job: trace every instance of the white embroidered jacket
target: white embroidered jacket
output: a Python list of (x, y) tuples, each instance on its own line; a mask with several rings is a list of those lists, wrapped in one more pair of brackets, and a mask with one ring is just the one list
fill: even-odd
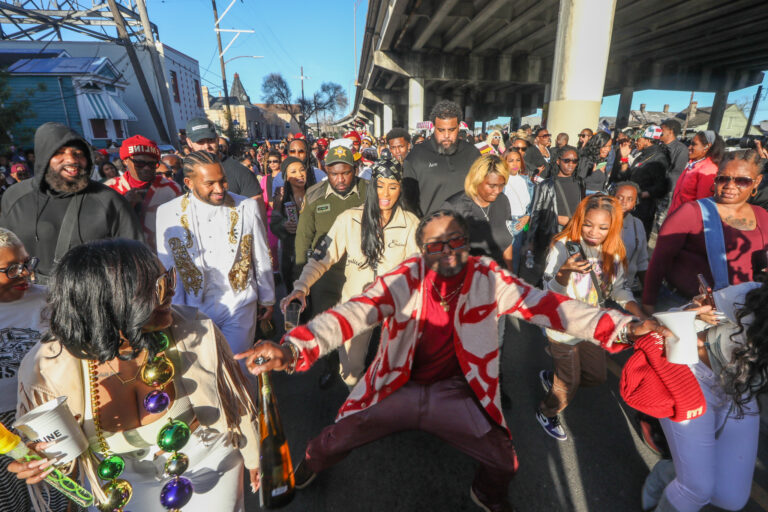
[(175, 266), (178, 274), (177, 287), (173, 303), (198, 307), (220, 325), (240, 309), (258, 303), (268, 305), (274, 304), (275, 296), (271, 261), (264, 226), (257, 203), (252, 199), (229, 193), (225, 205), (216, 206), (205, 203), (188, 193), (163, 205), (158, 209), (156, 231), (158, 255), (165, 267)]
[[(540, 326), (564, 331), (613, 351), (612, 343), (621, 328), (633, 318), (614, 310), (602, 310), (553, 292), (540, 290), (523, 282), (488, 257), (470, 257), (466, 276), (459, 295), (453, 324), (456, 331), (455, 346), (458, 360), (466, 380), (482, 405), (495, 423), (507, 428), (501, 410), (499, 387), (499, 353), (497, 323), (499, 316), (509, 314)], [(386, 398), (409, 380), (416, 346), (428, 318), (423, 318), (422, 305), (425, 291), (423, 258), (413, 257), (379, 278), (360, 295), (316, 317), (306, 325), (291, 330), (282, 340), (292, 342), (300, 350), (296, 370), (305, 371), (319, 358), (379, 323), (383, 323), (381, 343), (375, 359), (339, 411), (337, 420), (363, 410)]]

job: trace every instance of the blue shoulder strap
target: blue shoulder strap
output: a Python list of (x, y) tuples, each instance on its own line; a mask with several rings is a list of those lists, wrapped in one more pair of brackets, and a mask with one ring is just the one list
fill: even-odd
[(705, 198), (697, 201), (701, 211), (702, 216), (707, 256), (711, 272), (713, 276), (714, 280), (713, 290), (719, 290), (729, 286), (728, 268), (726, 254), (722, 224), (715, 202), (712, 198)]

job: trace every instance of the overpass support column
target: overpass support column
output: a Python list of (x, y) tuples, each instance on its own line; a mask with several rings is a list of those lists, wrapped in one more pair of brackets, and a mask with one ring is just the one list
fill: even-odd
[(514, 96), (514, 101), (513, 114), (510, 118), (510, 132), (513, 132), (519, 129), (521, 125), (522, 111), (522, 96), (520, 92), (516, 92)]
[(470, 132), (474, 135), (474, 124), (475, 124), (473, 108), (472, 105), (466, 105), (464, 111), (464, 120), (468, 126)]
[(487, 127), (487, 123), (484, 119), (481, 124), (481, 133), (486, 133)]
[(620, 130), (627, 127), (629, 123), (629, 118), (634, 89), (631, 87), (624, 87), (621, 91), (617, 113), (616, 118), (615, 129)]
[(708, 124), (707, 129), (716, 131), (719, 134), (721, 127), (724, 114), (727, 105), (728, 91), (726, 90), (718, 90), (715, 95), (713, 102), (710, 118)]
[(392, 106), (385, 103), (383, 104), (382, 135), (384, 136), (392, 129), (393, 125), (393, 111)]
[(424, 103), (425, 99), (424, 90), (424, 80), (420, 78), (412, 78), (409, 79), (408, 86), (408, 129), (410, 132), (414, 132), (418, 129), (417, 124), (424, 120)]
[(577, 140), (577, 135), (580, 129), (586, 126), (597, 127), (604, 86), (615, 10), (617, 0), (565, 0), (560, 3), (551, 89), (551, 98), (548, 115), (548, 128), (551, 133), (566, 132), (571, 140)]
[(380, 137), (382, 134), (382, 120), (380, 115), (376, 113), (374, 113), (373, 126), (373, 133), (375, 137)]

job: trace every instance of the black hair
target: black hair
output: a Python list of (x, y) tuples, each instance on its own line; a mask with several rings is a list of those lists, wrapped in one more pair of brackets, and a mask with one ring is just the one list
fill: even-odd
[(442, 100), (434, 105), (430, 113), (430, 120), (434, 123), (437, 118), (444, 119), (451, 119), (456, 118), (459, 123), (462, 121), (462, 115), (460, 106), (452, 101), (446, 100)]
[[(715, 164), (719, 166), (725, 155), (725, 144), (722, 138), (715, 131), (715, 139), (706, 153), (706, 157), (710, 158)], [(708, 143), (705, 131), (699, 131), (694, 136), (694, 138), (699, 138), (699, 141), (704, 145), (708, 145)]]
[(98, 166), (98, 172), (99, 176), (103, 179), (106, 179), (106, 176), (103, 170), (104, 166), (109, 165), (110, 165), (114, 168), (116, 173), (118, 173), (118, 177), (119, 175), (118, 170), (115, 166), (111, 161), (107, 160)]
[(721, 161), (718, 168), (718, 172), (722, 171), (730, 162), (737, 161), (742, 161), (755, 167), (756, 174), (760, 174), (761, 170), (760, 166), (761, 156), (756, 150), (750, 149), (743, 152), (730, 152)]
[(539, 135), (542, 131), (546, 131), (547, 129), (542, 127), (538, 127), (532, 132), (534, 136), (534, 137), (538, 137)]
[[(597, 131), (581, 149), (579, 155), (580, 159), (584, 158), (593, 164), (600, 161), (599, 153), (602, 147), (606, 145), (611, 139), (610, 135), (603, 131)], [(591, 169), (591, 163), (590, 165), (590, 171)]]
[(558, 155), (558, 160), (567, 152), (568, 152), (572, 151), (576, 153), (577, 157), (579, 156), (579, 151), (576, 147), (569, 145), (565, 145), (559, 150)]
[(304, 187), (305, 193), (311, 185), (309, 183), (309, 177), (313, 174), (310, 169), (308, 169), (306, 164), (299, 158), (289, 156), (283, 160), (281, 164), (281, 172), (284, 182), (282, 195), (273, 207), (276, 209), (280, 209), (285, 202), (295, 202), (292, 185), (287, 181), (287, 170), (291, 163), (299, 163), (304, 167), (306, 176)]
[(522, 130), (526, 130), (531, 128), (532, 127), (528, 124), (524, 124), (520, 126), (521, 131)]
[(388, 144), (392, 140), (399, 138), (404, 138), (407, 143), (411, 143), (411, 138), (409, 133), (405, 128), (395, 127), (389, 131), (386, 135), (386, 140)]
[(317, 183), (314, 173), (314, 167), (316, 167), (316, 162), (315, 157), (307, 140), (300, 138), (295, 138), (286, 145), (286, 154), (289, 154), (290, 145), (299, 140), (305, 147), (305, 152), (306, 158), (303, 162), (307, 172), (306, 182), (307, 184), (306, 189)]
[[(744, 303), (736, 312), (736, 318), (739, 328), (731, 337), (744, 335), (745, 340), (743, 344), (737, 343), (731, 359), (722, 369), (720, 377), (724, 390), (734, 401), (739, 415), (743, 415), (743, 407), (755, 397), (768, 391), (768, 316), (764, 314), (768, 305), (768, 281), (758, 288), (752, 290), (746, 294)], [(750, 326), (746, 327), (743, 321), (752, 314)]]
[[(396, 179), (401, 185), (401, 190), (398, 199), (392, 207), (392, 215), (394, 215), (399, 207), (409, 211), (413, 211), (407, 206), (402, 187), (402, 166), (397, 160), (387, 159), (375, 163), (372, 168), (372, 176), (368, 184), (361, 222), (361, 249), (365, 258), (365, 265), (375, 270), (378, 263), (381, 259), (385, 250), (384, 239), (384, 229), (381, 225), (381, 211), (379, 205), (377, 186), (379, 178), (387, 178)], [(378, 168), (383, 168), (385, 172), (379, 172)], [(391, 169), (395, 172), (387, 172), (387, 168)]]
[(218, 155), (207, 151), (194, 151), (183, 158), (183, 174), (185, 178), (193, 175), (197, 166), (202, 165), (220, 164), (221, 161)]
[(670, 118), (663, 121), (660, 125), (662, 127), (666, 127), (672, 131), (677, 138), (681, 133), (681, 126), (679, 122), (674, 119)]
[(463, 216), (453, 211), (445, 209), (440, 209), (422, 218), (417, 227), (415, 234), (417, 244), (420, 248), (423, 244), (423, 232), (427, 224), (428, 224), (435, 219), (445, 217), (452, 217), (459, 225), (464, 234), (467, 236), (469, 235), (469, 228), (467, 222)]
[(158, 304), (155, 292), (155, 283), (164, 270), (156, 256), (144, 243), (126, 239), (108, 239), (88, 242), (70, 249), (55, 267), (50, 282), (47, 311), (50, 332), (44, 337), (43, 342), (58, 340), (67, 351), (75, 357), (102, 362), (117, 358), (120, 345), (127, 339), (136, 356), (142, 349), (148, 349), (150, 357), (154, 356), (155, 348), (152, 334), (142, 332), (142, 327), (147, 323)]

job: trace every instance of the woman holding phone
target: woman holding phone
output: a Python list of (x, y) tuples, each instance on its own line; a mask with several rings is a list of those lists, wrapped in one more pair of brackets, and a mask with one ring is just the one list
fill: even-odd
[[(300, 276), (293, 284), (293, 290), (280, 303), (283, 313), (292, 301), (299, 301), (303, 308), (310, 289), (334, 264), (346, 257), (345, 275), (346, 279), (341, 295), (341, 301), (345, 302), (354, 296), (360, 294), (367, 285), (402, 262), (408, 257), (420, 253), (414, 234), (420, 220), (405, 207), (402, 200), (402, 166), (395, 160), (378, 160), (371, 168), (372, 173), (364, 205), (344, 211), (338, 216), (327, 235), (328, 245), (315, 250), (304, 267)], [(342, 378), (350, 388), (355, 385), (365, 370), (364, 364), (370, 338), (370, 331), (345, 343), (339, 351)]]
[[(621, 238), (623, 212), (617, 199), (598, 193), (582, 200), (570, 221), (560, 233), (555, 236), (547, 258), (543, 279), (545, 288), (593, 305), (605, 306), (606, 300), (611, 300), (635, 316), (644, 318), (641, 308), (636, 302), (625, 278), (627, 265), (625, 248)], [(591, 343), (547, 328), (549, 347), (555, 366), (554, 370), (541, 370), (539, 377), (546, 394), (536, 413), (536, 418), (547, 433), (558, 441), (566, 440), (567, 436), (559, 420), (559, 413), (566, 408), (580, 386), (598, 386), (606, 381), (606, 356), (603, 350)]]
[(287, 157), (281, 164), (281, 172), (285, 185), (279, 188), (273, 196), (273, 206), (269, 223), (271, 230), (281, 241), (280, 271), (286, 287), (290, 292), (295, 258), (295, 238), (299, 214), (302, 209), (307, 188), (307, 170), (302, 160), (295, 157)]
[(585, 180), (586, 190), (587, 195), (604, 191), (608, 180), (607, 165), (607, 158), (611, 150), (612, 142), (609, 133), (600, 131), (593, 135), (584, 147), (579, 151), (579, 162), (576, 175)]

